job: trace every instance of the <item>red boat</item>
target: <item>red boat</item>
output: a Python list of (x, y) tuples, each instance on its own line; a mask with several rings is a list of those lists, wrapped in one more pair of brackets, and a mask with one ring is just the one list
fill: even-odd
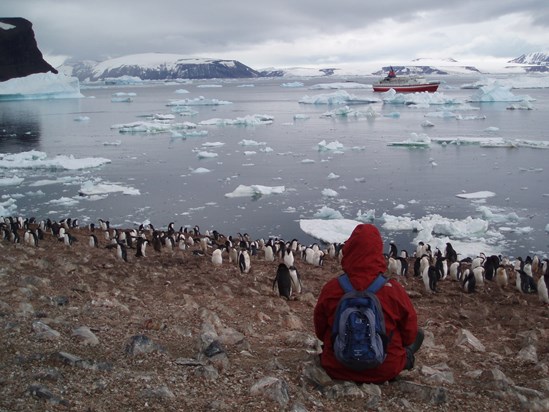
[(416, 76), (405, 76), (397, 77), (394, 71), (392, 68), (387, 77), (372, 85), (374, 92), (385, 92), (393, 88), (397, 92), (401, 93), (406, 92), (435, 92), (438, 88), (440, 81), (428, 81), (422, 77)]

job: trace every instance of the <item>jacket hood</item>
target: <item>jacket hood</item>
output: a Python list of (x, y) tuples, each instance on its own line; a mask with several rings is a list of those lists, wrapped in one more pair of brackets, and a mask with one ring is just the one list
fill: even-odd
[(374, 278), (380, 273), (386, 272), (386, 262), (383, 253), (383, 242), (379, 231), (374, 225), (368, 224), (360, 224), (355, 228), (343, 247), (343, 257), (341, 262), (343, 270), (352, 278), (363, 278), (364, 280)]

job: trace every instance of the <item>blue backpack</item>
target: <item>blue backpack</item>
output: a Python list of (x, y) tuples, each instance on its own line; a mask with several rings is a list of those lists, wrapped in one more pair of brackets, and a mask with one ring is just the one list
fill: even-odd
[(348, 368), (358, 371), (375, 368), (382, 364), (386, 357), (386, 350), (389, 340), (386, 334), (384, 317), (380, 302), (375, 294), (388, 281), (381, 273), (365, 291), (358, 291), (354, 289), (347, 274), (345, 273), (338, 277), (339, 284), (345, 292), (339, 302), (336, 310), (332, 332), (333, 351), (339, 362)]

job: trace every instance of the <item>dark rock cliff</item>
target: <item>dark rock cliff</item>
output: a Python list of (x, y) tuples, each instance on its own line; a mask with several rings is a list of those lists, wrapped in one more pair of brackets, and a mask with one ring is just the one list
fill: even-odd
[(57, 73), (57, 70), (44, 60), (42, 54), (38, 48), (31, 22), (23, 18), (0, 18), (0, 81), (5, 81), (14, 78), (27, 76), (32, 74), (50, 72)]

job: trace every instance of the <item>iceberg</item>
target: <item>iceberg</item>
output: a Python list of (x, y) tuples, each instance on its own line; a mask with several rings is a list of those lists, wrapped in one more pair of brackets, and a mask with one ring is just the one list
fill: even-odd
[(379, 115), (372, 106), (368, 106), (367, 110), (362, 111), (353, 109), (346, 105), (347, 106), (341, 107), (324, 113), (319, 117), (326, 118), (333, 118), (337, 117), (350, 118), (374, 118), (379, 116)]
[(160, 120), (156, 120), (158, 121), (146, 122), (141, 121), (122, 124), (116, 124), (111, 126), (111, 129), (118, 129), (120, 133), (147, 133), (152, 134), (169, 132), (173, 130), (191, 129), (196, 128), (196, 124), (191, 122), (175, 123), (169, 123), (168, 121)]
[(118, 192), (121, 192), (126, 195), (140, 195), (140, 190), (133, 188), (111, 183), (95, 183), (92, 181), (87, 181), (82, 184), (79, 193), (82, 196), (89, 196), (100, 195)]
[(355, 96), (350, 94), (344, 90), (340, 90), (330, 94), (323, 94), (312, 96), (305, 96), (300, 99), (298, 103), (309, 104), (324, 104), (328, 105), (349, 104), (357, 104), (374, 103), (379, 102), (379, 99), (373, 98), (359, 98)]
[(398, 93), (393, 89), (390, 90), (381, 94), (384, 103), (394, 104), (415, 105), (420, 105), (423, 107), (427, 107), (430, 105), (460, 105), (464, 103), (462, 99), (446, 97), (442, 92), (436, 92), (432, 93), (428, 92), (402, 93)]
[(326, 206), (324, 206), (314, 214), (313, 217), (317, 219), (343, 219), (343, 215), (340, 212)]
[(336, 151), (340, 152), (340, 151), (344, 150), (344, 146), (340, 142), (336, 140), (327, 144), (326, 140), (322, 140), (322, 141), (318, 143), (318, 151), (321, 152), (332, 151)]
[(457, 194), (456, 197), (466, 199), (485, 199), (497, 195), (493, 192), (489, 191), (477, 191), (479, 192)]
[(10, 198), (4, 202), (0, 202), (0, 216), (7, 216), (14, 215), (17, 209), (16, 203), (16, 199)]
[(386, 144), (389, 146), (402, 146), (414, 148), (421, 147), (429, 147), (431, 144), (431, 139), (425, 134), (411, 133), (411, 138), (398, 142), (390, 142)]
[(197, 97), (199, 98), (190, 99), (174, 100), (167, 104), (167, 106), (210, 106), (225, 105), (232, 104), (232, 102), (215, 99), (207, 99), (202, 96)]
[(299, 224), (302, 231), (311, 236), (321, 241), (328, 243), (342, 243), (347, 240), (357, 225), (361, 224), (361, 222), (348, 219), (336, 219), (332, 220), (318, 219), (300, 219)]
[(46, 73), (37, 73), (25, 77), (15, 78), (0, 83), (0, 100), (19, 100), (42, 99), (51, 99), (80, 98), (84, 97), (80, 92), (80, 87), (79, 80), (75, 77), (69, 77), (62, 74)]
[(243, 185), (239, 185), (234, 191), (226, 194), (225, 193), (225, 197), (231, 198), (238, 197), (252, 197), (256, 198), (260, 197), (264, 195), (279, 194), (283, 193), (285, 190), (285, 186), (276, 186), (272, 187), (260, 185), (253, 185), (249, 186)]
[(281, 84), (281, 87), (292, 88), (296, 88), (303, 87), (304, 85), (304, 83), (295, 81), (297, 82), (289, 82)]
[(264, 125), (273, 124), (274, 116), (256, 114), (243, 117), (239, 117), (235, 119), (225, 119), (215, 118), (203, 121), (198, 124), (208, 126), (210, 125), (219, 126), (249, 126)]
[(0, 187), (9, 186), (17, 186), (21, 184), (24, 180), (24, 178), (20, 178), (16, 176), (11, 177), (1, 178), (0, 179)]
[(517, 96), (512, 93), (509, 86), (502, 86), (499, 82), (495, 82), (489, 85), (482, 86), (466, 101), (471, 102), (514, 102), (531, 101), (535, 100), (528, 96)]

